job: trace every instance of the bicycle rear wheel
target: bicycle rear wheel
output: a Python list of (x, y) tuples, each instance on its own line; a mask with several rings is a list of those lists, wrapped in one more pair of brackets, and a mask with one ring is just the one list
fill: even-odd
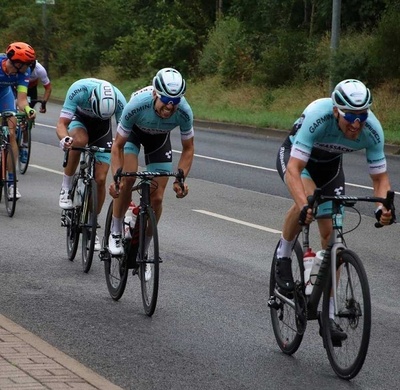
[[(23, 129), (18, 129), (18, 145), (19, 151), (18, 164), (20, 174), (25, 174), (28, 168), (31, 152), (31, 135), (32, 121), (27, 121), (26, 125), (26, 129), (22, 130)], [(24, 140), (24, 133), (26, 138), (24, 142)]]
[(346, 249), (338, 254), (337, 262), (338, 266), (337, 277), (337, 308), (338, 316), (335, 316), (334, 320), (342, 329), (347, 335), (347, 339), (343, 341), (338, 341), (332, 340), (329, 325), (329, 303), (331, 294), (332, 280), (328, 284), (324, 291), (322, 318), (322, 330), (326, 351), (331, 365), (336, 374), (343, 379), (350, 379), (355, 377), (361, 369), (366, 357), (369, 345), (371, 326), (371, 305), (369, 285), (366, 273), (362, 263), (357, 254), (350, 250)]
[[(5, 148), (2, 151), (2, 161), (3, 165), (2, 170), (3, 181), (4, 198), (5, 206), (9, 217), (13, 217), (15, 211), (17, 199), (16, 195), (17, 185), (17, 175), (16, 170), (15, 159), (11, 144), (7, 144)], [(12, 190), (9, 192), (10, 188)]]
[(85, 273), (89, 272), (92, 264), (97, 228), (97, 213), (98, 203), (97, 184), (94, 179), (91, 179), (89, 184), (88, 182), (85, 187), (82, 206), (83, 205), (81, 217), (82, 237), (82, 266)]
[[(148, 206), (145, 214), (144, 214), (143, 219), (140, 219), (140, 238), (139, 256), (138, 260), (140, 272), (139, 273), (141, 283), (142, 301), (146, 315), (152, 316), (155, 310), (157, 302), (159, 285), (159, 247), (157, 225), (156, 217), (152, 208)], [(144, 245), (146, 233), (151, 234), (152, 238), (147, 253), (144, 253), (144, 249), (140, 245)]]
[(110, 296), (116, 301), (121, 298), (125, 290), (128, 274), (127, 248), (125, 246), (125, 254), (121, 256), (112, 256), (108, 251), (108, 239), (110, 234), (111, 228), (113, 204), (112, 200), (108, 209), (104, 230), (103, 249), (106, 252), (103, 256), (105, 274), (107, 286)]
[[(276, 252), (279, 244), (278, 242), (274, 255), (271, 267), (269, 292), (270, 298), (269, 303), (272, 326), (277, 343), (281, 350), (286, 354), (291, 355), (297, 351), (302, 341), (306, 322), (305, 301), (301, 302), (303, 308), (302, 313), (297, 313), (295, 307), (297, 298), (291, 299), (291, 305), (283, 300), (276, 296), (277, 287), (275, 277)], [(296, 285), (304, 286), (303, 257), (303, 252), (300, 244), (297, 240), (292, 253), (292, 267), (293, 277)], [(300, 300), (304, 299), (303, 294), (297, 294)], [(298, 320), (302, 317), (302, 321)]]
[[(66, 237), (67, 253), (69, 261), (73, 261), (76, 255), (79, 242), (79, 237), (80, 231), (79, 224), (81, 212), (81, 207), (76, 205), (73, 209), (65, 211), (66, 217)], [(71, 191), (71, 199), (73, 204), (75, 204), (74, 200), (77, 195), (76, 192), (77, 188), (78, 176), (76, 173), (73, 180), (73, 185)]]

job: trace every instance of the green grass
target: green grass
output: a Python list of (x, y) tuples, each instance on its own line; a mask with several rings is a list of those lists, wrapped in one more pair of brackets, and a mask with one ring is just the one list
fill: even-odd
[[(240, 84), (233, 88), (228, 89), (216, 77), (194, 82), (189, 79), (186, 96), (193, 110), (195, 119), (206, 120), (286, 130), (290, 130), (294, 122), (309, 103), (318, 98), (328, 96), (328, 82), (324, 85), (289, 86), (278, 89), (269, 90), (263, 86), (255, 86), (244, 84)], [(380, 120), (384, 129), (387, 143), (400, 144), (400, 134), (398, 127), (400, 120), (400, 83), (386, 84), (372, 90), (374, 101), (372, 108), (374, 112)], [(108, 69), (104, 69), (97, 77), (106, 79), (115, 84), (128, 99), (133, 91), (150, 84), (152, 80), (118, 80), (115, 74)], [(52, 80), (53, 89), (52, 98), (63, 100), (70, 84), (80, 77), (65, 76)]]

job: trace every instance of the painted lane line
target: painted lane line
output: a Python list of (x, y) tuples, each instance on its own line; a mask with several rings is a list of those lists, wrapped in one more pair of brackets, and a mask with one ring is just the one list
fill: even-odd
[(192, 211), (207, 215), (224, 220), (232, 222), (246, 226), (254, 228), (259, 230), (266, 231), (270, 233), (279, 234), (281, 234), (281, 231), (255, 224), (228, 217), (223, 215), (218, 214), (204, 210), (197, 210), (193, 209)]

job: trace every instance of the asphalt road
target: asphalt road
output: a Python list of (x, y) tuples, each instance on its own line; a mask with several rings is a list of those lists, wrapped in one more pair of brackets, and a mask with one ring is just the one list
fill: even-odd
[[(108, 295), (102, 263), (95, 261), (89, 274), (83, 274), (79, 261), (71, 262), (66, 258), (65, 231), (61, 226), (58, 196), (61, 180), (63, 152), (58, 148), (54, 127), (60, 107), (49, 103), (49, 112), (38, 117), (34, 135), (32, 163), (26, 175), (19, 177), (21, 195), (14, 218), (7, 218), (4, 206), (0, 205), (0, 281), (3, 292), (0, 297), (1, 313), (124, 389), (291, 389), (306, 388), (363, 389), (397, 389), (400, 378), (398, 367), (400, 344), (399, 320), (400, 268), (397, 247), (400, 227), (395, 225), (388, 228), (374, 229), (371, 206), (360, 209), (365, 215), (358, 230), (348, 234), (347, 243), (364, 261), (370, 283), (373, 308), (372, 334), (369, 352), (362, 372), (350, 383), (339, 380), (330, 368), (315, 322), (310, 322), (302, 346), (293, 357), (282, 355), (275, 342), (267, 308), (269, 272), (273, 250), (278, 239), (284, 213), (291, 203), (275, 169), (275, 154), (281, 141), (273, 137), (196, 129), (196, 155), (189, 181), (191, 195), (178, 201), (171, 190), (167, 192), (159, 232), (163, 260), (159, 301), (154, 317), (148, 319), (143, 312), (138, 278), (130, 276), (126, 292), (119, 302), (114, 302)], [(369, 194), (371, 185), (362, 153), (346, 157), (348, 193)], [(400, 159), (395, 156), (388, 158), (394, 190), (399, 191)], [(179, 139), (173, 134), (174, 162), (179, 158)], [(357, 223), (356, 213), (349, 212), (345, 222), (351, 227)], [(104, 225), (104, 209), (99, 222)], [(317, 239), (313, 244), (318, 249)]]

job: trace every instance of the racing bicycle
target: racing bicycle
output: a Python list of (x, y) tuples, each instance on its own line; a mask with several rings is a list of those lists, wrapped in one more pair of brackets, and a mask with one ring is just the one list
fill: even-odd
[[(300, 345), (309, 320), (318, 320), (323, 341), (330, 364), (336, 374), (341, 378), (349, 380), (357, 375), (361, 369), (365, 360), (369, 346), (371, 326), (371, 299), (369, 285), (366, 272), (359, 256), (345, 245), (344, 234), (356, 229), (361, 224), (361, 213), (355, 208), (356, 202), (380, 202), (395, 215), (394, 198), (394, 191), (388, 191), (386, 198), (374, 197), (338, 196), (323, 196), (320, 189), (316, 189), (313, 195), (308, 198), (308, 205), (316, 215), (318, 204), (327, 201), (332, 201), (332, 210), (331, 214), (333, 229), (328, 247), (325, 252), (311, 295), (305, 295), (305, 287), (303, 257), (309, 247), (309, 225), (302, 226), (302, 245), (298, 237), (294, 245), (292, 255), (292, 268), (295, 285), (294, 291), (290, 293), (281, 292), (276, 284), (275, 277), (276, 249), (273, 258), (270, 277), (269, 299), (268, 303), (274, 334), (278, 345), (285, 354), (291, 355), (296, 352)], [(343, 233), (343, 215), (345, 207), (350, 207), (358, 213), (359, 220), (356, 226), (349, 231)], [(331, 335), (329, 306), (332, 296), (334, 304), (334, 321), (344, 333), (343, 339), (339, 340)], [(382, 227), (377, 221), (375, 227)], [(322, 306), (320, 301), (323, 295)]]
[[(141, 284), (142, 301), (146, 315), (152, 316), (155, 310), (158, 296), (159, 278), (159, 265), (161, 261), (159, 254), (159, 248), (158, 233), (156, 217), (150, 202), (150, 194), (156, 188), (157, 183), (154, 179), (158, 177), (176, 177), (183, 189), (184, 176), (183, 172), (180, 168), (177, 172), (123, 172), (119, 169), (114, 177), (117, 187), (121, 177), (135, 177), (140, 179), (138, 184), (133, 186), (132, 192), (138, 192), (140, 197), (138, 214), (135, 225), (131, 234), (131, 238), (123, 237), (124, 254), (119, 256), (112, 255), (108, 250), (108, 240), (111, 229), (113, 201), (110, 203), (106, 219), (103, 245), (103, 249), (100, 253), (100, 258), (104, 263), (106, 282), (110, 296), (116, 301), (120, 299), (125, 291), (129, 270), (132, 270), (132, 274), (139, 276)], [(145, 245), (146, 236), (152, 237), (148, 250), (146, 252)]]
[(71, 148), (66, 150), (64, 155), (63, 168), (67, 165), (69, 153), (70, 150), (75, 150), (81, 152), (80, 157), (80, 163), (77, 171), (74, 176), (71, 192), (71, 197), (74, 208), (67, 210), (62, 210), (61, 217), (61, 226), (66, 227), (66, 236), (67, 254), (70, 261), (74, 260), (77, 252), (80, 236), (82, 233), (82, 266), (85, 273), (89, 272), (92, 264), (96, 236), (98, 224), (97, 219), (98, 200), (97, 185), (95, 178), (95, 165), (96, 161), (95, 152), (110, 153), (112, 149), (94, 146), (78, 147), (72, 146)]
[[(1, 124), (0, 139), (0, 202), (4, 191), (4, 196), (3, 196), (6, 209), (9, 217), (13, 217), (15, 212), (17, 197), (16, 199), (17, 181), (17, 174), (14, 154), (10, 142), (10, 133), (8, 123), (9, 118), (15, 117), (17, 114), (12, 111), (4, 111), (0, 113)], [(11, 192), (9, 192), (11, 188)]]

